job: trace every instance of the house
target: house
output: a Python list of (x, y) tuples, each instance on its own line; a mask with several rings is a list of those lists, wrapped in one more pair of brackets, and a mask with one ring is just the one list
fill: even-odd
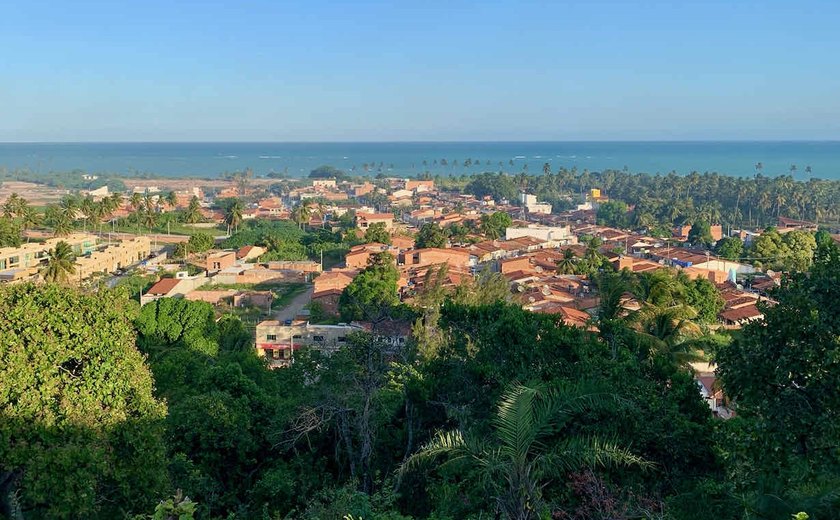
[(216, 272), (231, 267), (236, 263), (237, 255), (236, 251), (222, 251), (220, 252), (211, 253), (207, 256), (206, 263), (206, 270), (209, 272)]
[(403, 189), (413, 191), (418, 193), (426, 191), (434, 191), (434, 180), (406, 180), (405, 185)]
[(571, 228), (568, 226), (545, 226), (532, 224), (524, 227), (507, 227), (505, 235), (506, 240), (509, 240), (522, 237), (531, 237), (549, 243), (553, 246), (569, 245), (577, 243), (577, 237), (571, 233)]
[(49, 252), (60, 242), (66, 242), (77, 257), (92, 253), (96, 248), (96, 236), (82, 233), (75, 233), (65, 237), (49, 239), (42, 243), (27, 243), (17, 247), (0, 247), (0, 271), (11, 269), (24, 269), (38, 267), (45, 263)]
[(141, 294), (140, 300), (141, 306), (150, 302), (161, 298), (170, 297), (183, 297), (207, 282), (207, 278), (202, 274), (194, 276), (188, 276), (187, 272), (183, 271), (177, 273), (175, 278), (163, 278), (156, 283), (145, 293)]
[(528, 213), (550, 214), (552, 209), (552, 205), (548, 203), (538, 202), (537, 197), (534, 195), (523, 193), (520, 196), (520, 204), (527, 209)]
[(258, 246), (253, 246), (249, 245), (241, 248), (236, 252), (236, 259), (242, 261), (255, 260), (261, 256), (266, 252), (265, 248)]
[(394, 226), (394, 215), (391, 213), (366, 213), (356, 212), (356, 226), (364, 232), (373, 224), (382, 223), (385, 225), (385, 229), (390, 231)]
[(319, 304), (325, 313), (331, 315), (338, 315), (338, 302), (342, 292), (352, 281), (358, 272), (357, 270), (332, 270), (323, 273), (315, 278), (313, 285), (313, 292), (311, 302)]
[(346, 344), (347, 336), (355, 332), (364, 330), (357, 326), (345, 324), (333, 325), (317, 325), (306, 323), (295, 323), (287, 324), (274, 320), (267, 320), (259, 323), (256, 327), (255, 347), (258, 354), (266, 360), (271, 368), (289, 367), (294, 361), (294, 352), (304, 348), (313, 348), (326, 353), (332, 353)]
[(362, 268), (366, 267), (371, 256), (383, 252), (389, 252), (396, 258), (397, 251), (388, 245), (379, 243), (370, 243), (352, 247), (345, 257), (345, 266), (349, 268)]
[(447, 264), (451, 267), (463, 269), (467, 269), (470, 264), (470, 252), (466, 250), (451, 248), (447, 249), (441, 248), (425, 248), (405, 251), (399, 255), (399, 265), (404, 266), (424, 266), (440, 264)]

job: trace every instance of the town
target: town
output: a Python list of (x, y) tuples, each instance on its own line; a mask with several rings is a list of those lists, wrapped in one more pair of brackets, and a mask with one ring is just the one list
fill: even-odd
[[(782, 272), (761, 268), (761, 263), (740, 260), (740, 251), (762, 237), (762, 229), (725, 229), (715, 221), (674, 227), (669, 237), (605, 225), (604, 216), (615, 207), (610, 195), (594, 184), (570, 210), (554, 211), (551, 205), (522, 189), (517, 200), (480, 196), (438, 186), (434, 180), (379, 177), (358, 182), (330, 176), (335, 170), (324, 166), (307, 181), (251, 179), (245, 173), (228, 182), (213, 181), (199, 187), (183, 181), (126, 181), (126, 193), (109, 191), (107, 185), (73, 194), (55, 194), (42, 219), (34, 218), (25, 198), (10, 189), (30, 189), (39, 197), (37, 185), (7, 183), (3, 207), (6, 223), (33, 221), (21, 230), (22, 244), (0, 248), (0, 281), (10, 284), (52, 276), (82, 286), (130, 287), (141, 306), (164, 297), (211, 303), (218, 316), (233, 312), (252, 330), (254, 350), (273, 368), (288, 367), (299, 349), (311, 348), (330, 353), (342, 347), (352, 332), (371, 331), (397, 346), (414, 340), (411, 321), (386, 317), (343, 301), (355, 280), (375, 263), (387, 262), (394, 268), (396, 285), (376, 287), (382, 300), (414, 304), (433, 284), (440, 290), (454, 291), (469, 284), (494, 283), (502, 288), (502, 298), (535, 313), (551, 314), (564, 324), (596, 332), (605, 297), (604, 274), (612, 272), (644, 277), (648, 284), (672, 277), (700, 290), (706, 300), (700, 321), (709, 331), (733, 329), (763, 317), (759, 303), (772, 304), (770, 289), (778, 286)], [(728, 417), (732, 413), (714, 378), (714, 366), (702, 360), (702, 351), (692, 366), (700, 391), (715, 414)], [(818, 230), (814, 223), (778, 217), (774, 237), (811, 235)], [(639, 313), (647, 301), (629, 286), (617, 296), (620, 314)], [(727, 250), (713, 245), (738, 244), (738, 254), (721, 257)], [(83, 179), (95, 183), (95, 175)]]

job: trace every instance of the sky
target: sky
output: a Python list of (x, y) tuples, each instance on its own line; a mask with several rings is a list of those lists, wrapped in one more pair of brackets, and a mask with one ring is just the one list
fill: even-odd
[(0, 141), (428, 141), (471, 140), (840, 140), (840, 1), (753, 0), (659, 1), (400, 1), (195, 1), (162, 0), (126, 1), (6, 0), (0, 3)]

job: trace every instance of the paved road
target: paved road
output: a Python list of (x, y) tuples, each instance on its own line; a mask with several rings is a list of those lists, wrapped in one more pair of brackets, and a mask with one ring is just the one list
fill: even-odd
[(275, 313), (275, 319), (281, 322), (292, 319), (298, 315), (311, 300), (313, 292), (313, 287), (310, 285), (305, 291), (294, 297), (290, 303)]

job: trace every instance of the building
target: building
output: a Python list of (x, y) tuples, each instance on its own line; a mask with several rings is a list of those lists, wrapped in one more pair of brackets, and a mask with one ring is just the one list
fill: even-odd
[(237, 255), (236, 251), (220, 251), (222, 252), (211, 253), (207, 256), (206, 263), (206, 270), (209, 272), (216, 272), (231, 267), (236, 263)]
[(379, 243), (370, 243), (352, 247), (345, 257), (345, 266), (349, 268), (365, 268), (368, 264), (369, 260), (371, 256), (382, 252), (389, 252), (396, 260), (397, 250), (388, 245)]
[(244, 246), (237, 251), (236, 256), (237, 260), (245, 261), (258, 259), (262, 255), (266, 252), (265, 248), (258, 246), (247, 245), (249, 246)]
[(93, 252), (96, 248), (96, 236), (87, 234), (77, 233), (62, 237), (49, 239), (42, 243), (29, 243), (16, 247), (8, 247), (0, 248), (0, 270), (37, 268), (45, 263), (49, 252), (60, 242), (66, 242), (71, 248), (74, 255), (81, 256)]
[(394, 215), (390, 213), (360, 213), (356, 213), (356, 219), (357, 227), (363, 231), (366, 231), (372, 224), (382, 223), (385, 225), (385, 229), (390, 231), (394, 226)]
[(407, 251), (399, 255), (399, 265), (406, 267), (417, 267), (441, 264), (447, 264), (451, 267), (466, 270), (470, 264), (470, 251), (451, 248), (447, 249), (441, 248), (426, 248)]
[(175, 278), (163, 278), (156, 283), (145, 293), (141, 295), (140, 300), (141, 306), (158, 299), (168, 297), (183, 297), (206, 283), (208, 279), (202, 274), (190, 277), (185, 270), (177, 273)]
[(570, 226), (554, 226), (530, 225), (525, 227), (507, 227), (505, 236), (506, 240), (510, 240), (523, 237), (531, 237), (542, 241), (548, 243), (552, 246), (557, 246), (577, 244), (577, 237), (572, 234)]
[(529, 213), (551, 214), (552, 206), (551, 204), (543, 202), (538, 202), (537, 196), (523, 193), (520, 196), (520, 201), (523, 207), (525, 207)]
[(74, 276), (80, 279), (85, 279), (96, 273), (112, 273), (146, 260), (151, 255), (151, 242), (148, 236), (139, 236), (108, 246), (102, 251), (95, 251), (86, 256), (77, 257), (75, 263), (76, 272)]
[(259, 355), (267, 360), (271, 368), (287, 367), (294, 361), (294, 353), (302, 348), (314, 348), (327, 353), (332, 353), (346, 344), (347, 336), (354, 332), (363, 331), (360, 327), (346, 324), (332, 325), (314, 325), (307, 322), (287, 324), (274, 320), (268, 320), (259, 323), (256, 327), (256, 336), (255, 347)]
[(312, 181), (312, 185), (316, 190), (335, 189), (337, 184), (335, 179), (317, 179)]

